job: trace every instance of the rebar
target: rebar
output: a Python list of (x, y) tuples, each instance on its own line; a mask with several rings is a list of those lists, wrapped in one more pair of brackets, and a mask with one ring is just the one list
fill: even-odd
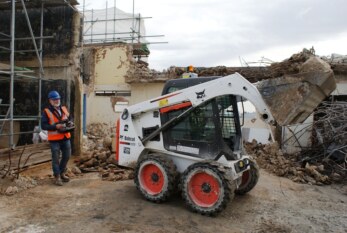
[(314, 111), (314, 119), (310, 126), (308, 126), (296, 133), (292, 132), (297, 142), (299, 137), (305, 133), (310, 132), (312, 136), (311, 140), (312, 142), (312, 146), (308, 148), (302, 148), (299, 156), (303, 158), (307, 161), (310, 161), (316, 163), (322, 163), (329, 169), (331, 173), (337, 173), (341, 176), (347, 178), (347, 105), (347, 101), (325, 101)]

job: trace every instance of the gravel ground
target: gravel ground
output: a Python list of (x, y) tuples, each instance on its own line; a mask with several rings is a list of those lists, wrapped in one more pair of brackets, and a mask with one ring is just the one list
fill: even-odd
[(206, 217), (191, 212), (186, 208), (182, 199), (178, 196), (172, 198), (169, 202), (161, 204), (155, 204), (144, 200), (131, 180), (114, 182), (102, 181), (97, 173), (85, 174), (60, 187), (54, 186), (51, 179), (46, 176), (34, 188), (23, 190), (12, 196), (0, 195), (0, 232), (99, 232), (229, 232), (347, 232), (347, 186), (340, 185), (322, 186), (316, 186), (295, 183), (285, 178), (276, 177), (262, 170), (259, 183), (252, 191), (244, 196), (237, 196), (228, 206), (226, 210), (216, 217)]

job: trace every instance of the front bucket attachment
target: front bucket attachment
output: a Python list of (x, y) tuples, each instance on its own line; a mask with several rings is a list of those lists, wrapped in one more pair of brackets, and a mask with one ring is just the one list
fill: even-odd
[(302, 123), (314, 110), (319, 104), (335, 90), (336, 84), (333, 72), (328, 64), (316, 57), (311, 57), (302, 65), (298, 74), (285, 76), (278, 78), (270, 79), (262, 81), (257, 85), (257, 87), (264, 99), (277, 123), (281, 126)]

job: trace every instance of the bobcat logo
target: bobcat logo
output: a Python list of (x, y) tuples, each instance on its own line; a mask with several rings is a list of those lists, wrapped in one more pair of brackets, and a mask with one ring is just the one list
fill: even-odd
[(205, 97), (205, 88), (204, 90), (200, 92), (196, 92), (197, 98), (198, 99)]

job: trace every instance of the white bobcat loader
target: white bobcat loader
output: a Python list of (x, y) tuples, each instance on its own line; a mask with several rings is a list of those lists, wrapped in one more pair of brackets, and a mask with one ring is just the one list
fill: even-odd
[(117, 122), (116, 143), (116, 159), (121, 166), (131, 166), (135, 164), (135, 183), (137, 188), (147, 200), (155, 202), (164, 202), (174, 193), (180, 191), (187, 205), (191, 210), (206, 215), (215, 215), (224, 209), (229, 201), (233, 199), (235, 193), (241, 195), (250, 191), (257, 183), (259, 176), (259, 170), (255, 161), (243, 151), (238, 103), (242, 99), (246, 99), (254, 105), (263, 120), (270, 124), (278, 124), (282, 125), (302, 122), (311, 114), (315, 107), (335, 89), (336, 85), (331, 68), (306, 71), (299, 75), (264, 81), (257, 86), (253, 85), (238, 73), (223, 77), (215, 78), (194, 78), (168, 81), (164, 89), (165, 95), (125, 108)]

